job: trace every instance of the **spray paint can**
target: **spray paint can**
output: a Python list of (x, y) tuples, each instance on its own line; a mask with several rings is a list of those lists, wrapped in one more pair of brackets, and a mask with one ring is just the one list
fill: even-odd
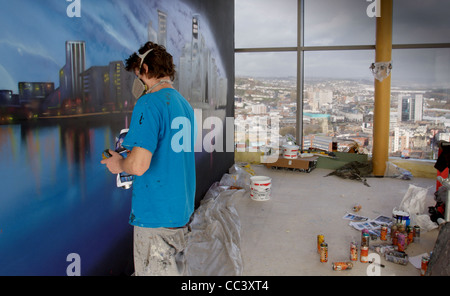
[(333, 262), (332, 265), (332, 269), (336, 271), (339, 271), (352, 269), (353, 265), (353, 263), (351, 262)]
[(421, 276), (424, 276), (427, 270), (428, 265), (430, 258), (428, 255), (424, 255), (422, 258), (421, 265)]
[(350, 245), (350, 260), (353, 261), (357, 261), (358, 259), (357, 243), (355, 242), (351, 242)]
[(392, 237), (392, 244), (395, 246), (399, 245), (398, 244), (398, 234), (400, 233), (397, 229), (395, 232), (394, 230), (394, 235)]
[(367, 229), (363, 229), (362, 231), (361, 240), (361, 246), (369, 246), (369, 239), (370, 241), (369, 231)]
[(391, 227), (391, 239), (393, 238), (395, 233), (398, 229), (397, 225), (393, 224)]
[(324, 235), (318, 235), (317, 238), (317, 251), (320, 255), (320, 249), (321, 245), (324, 241)]
[(411, 226), (407, 226), (407, 243), (408, 245), (412, 243), (413, 241), (414, 236), (413, 227)]
[(397, 241), (398, 250), (399, 252), (403, 252), (405, 251), (406, 243), (406, 237), (403, 233), (399, 233), (397, 236), (397, 239), (398, 243)]
[(328, 247), (327, 243), (323, 242), (322, 241), (320, 248), (320, 262), (322, 262), (323, 263), (328, 262)]
[(382, 241), (386, 241), (387, 239), (387, 232), (388, 228), (387, 225), (382, 225), (381, 227), (380, 238)]
[(413, 241), (416, 242), (420, 242), (420, 228), (417, 224), (413, 229), (414, 235)]
[(361, 244), (362, 247), (363, 245), (369, 247), (370, 236), (368, 232), (367, 233), (363, 233)]
[(361, 246), (360, 249), (360, 262), (364, 263), (368, 263), (368, 256), (369, 246)]

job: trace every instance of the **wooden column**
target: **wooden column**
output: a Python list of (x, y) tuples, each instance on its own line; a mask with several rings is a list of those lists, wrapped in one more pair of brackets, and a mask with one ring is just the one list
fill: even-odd
[[(389, 133), (390, 111), (391, 79), (391, 75), (381, 81), (375, 79), (375, 99), (374, 116), (373, 139), (373, 155), (372, 159), (373, 165), (373, 174), (380, 177), (384, 176), (384, 174), (389, 155)], [(375, 62), (389, 62), (392, 58), (392, 24), (393, 0), (381, 0), (381, 16), (376, 18), (376, 53)]]

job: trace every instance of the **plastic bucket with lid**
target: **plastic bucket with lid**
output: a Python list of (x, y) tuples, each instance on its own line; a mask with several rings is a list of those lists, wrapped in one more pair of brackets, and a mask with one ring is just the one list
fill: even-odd
[(252, 200), (259, 201), (266, 201), (270, 199), (271, 187), (272, 183), (271, 185), (272, 180), (270, 177), (262, 176), (255, 176), (250, 178), (250, 190), (251, 188), (250, 195), (252, 199)]
[(297, 159), (298, 157), (299, 146), (293, 145), (284, 145), (283, 148), (283, 157), (287, 159)]
[(410, 217), (409, 213), (403, 211), (397, 210), (395, 207), (393, 210), (393, 218), (394, 222), (398, 224), (402, 224), (406, 226), (409, 226), (410, 224)]

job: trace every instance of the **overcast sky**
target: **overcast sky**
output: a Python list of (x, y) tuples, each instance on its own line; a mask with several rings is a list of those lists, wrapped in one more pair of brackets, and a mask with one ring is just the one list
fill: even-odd
[[(65, 42), (69, 40), (82, 40), (86, 42), (86, 67), (107, 65), (112, 61), (123, 61), (148, 40), (148, 33), (147, 26), (150, 20), (154, 29), (158, 28), (158, 9), (167, 12), (167, 48), (174, 57), (174, 63), (178, 63), (182, 48), (186, 43), (191, 41), (192, 31), (192, 14), (200, 12), (188, 5), (189, 1), (167, 0), (147, 0), (137, 1), (115, 0), (81, 0), (81, 18), (68, 18), (66, 10), (70, 3), (65, 0), (0, 0), (0, 89), (7, 89), (17, 93), (17, 82), (22, 81), (32, 81), (55, 82), (55, 87), (59, 87), (59, 71), (65, 64)], [(206, 45), (215, 59), (219, 71), (223, 72), (222, 60), (218, 57), (215, 38), (210, 30), (208, 15), (200, 15), (200, 33), (205, 39)]]
[[(347, 45), (375, 45), (375, 19), (368, 17), (366, 11), (370, 3), (365, 0), (305, 0), (305, 46)], [(297, 43), (297, 0), (235, 0), (235, 48), (268, 47), (295, 47)], [(394, 0), (393, 44), (422, 43), (450, 43), (450, 1), (442, 0)], [(421, 82), (435, 86), (450, 86), (450, 49), (417, 49), (413, 50), (394, 50), (393, 55), (393, 82)], [(305, 52), (305, 77), (331, 77), (373, 79), (369, 69), (370, 64), (376, 59), (373, 49), (368, 51), (318, 52)], [(296, 53), (264, 53), (252, 54), (236, 54), (236, 75), (261, 76), (296, 76)]]
[[(156, 6), (175, 13), (176, 19), (187, 18), (186, 13), (189, 9), (184, 5), (170, 5), (177, 1), (157, 0), (142, 1), (147, 4), (139, 7), (134, 2), (122, 0), (82, 1), (82, 19), (71, 19), (66, 16), (67, 0), (0, 0), (0, 82), (0, 89), (12, 89), (16, 92), (18, 81), (33, 81), (40, 80), (58, 82), (58, 72), (65, 63), (64, 41), (69, 40), (85, 40), (87, 44), (87, 67), (94, 65), (105, 65), (112, 60), (123, 60), (147, 39), (146, 25), (149, 19), (157, 19)], [(369, 18), (365, 12), (370, 3), (365, 0), (305, 0), (305, 46), (375, 44), (375, 18)], [(295, 47), (297, 43), (297, 0), (235, 0), (235, 47)], [(450, 43), (450, 0), (394, 0), (394, 43)], [(396, 50), (393, 54), (393, 82), (424, 82), (428, 84), (450, 86), (450, 48), (420, 50)], [(373, 80), (369, 68), (375, 57), (373, 49), (368, 51), (310, 52), (305, 53), (305, 77), (320, 77), (359, 78)], [(236, 75), (263, 76), (296, 76), (296, 52), (279, 53), (236, 54)], [(174, 39), (174, 44), (184, 44), (176, 40), (186, 32), (180, 32)], [(190, 26), (179, 26), (178, 30), (189, 30)]]

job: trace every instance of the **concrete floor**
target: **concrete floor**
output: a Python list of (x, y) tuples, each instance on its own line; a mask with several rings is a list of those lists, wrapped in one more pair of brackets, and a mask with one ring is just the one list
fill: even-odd
[[(261, 165), (251, 165), (257, 175), (270, 176), (272, 180), (272, 188), (271, 199), (267, 201), (253, 201), (248, 195), (236, 201), (235, 206), (241, 221), (241, 252), (244, 263), (244, 276), (328, 276), (361, 276), (366, 275), (369, 264), (356, 261), (352, 270), (338, 271), (332, 270), (332, 261), (349, 261), (349, 245), (352, 240), (360, 242), (360, 232), (348, 225), (350, 221), (342, 219), (346, 212), (351, 212), (354, 204), (358, 203), (363, 207), (357, 214), (371, 218), (382, 215), (391, 217), (393, 208), (399, 206), (410, 184), (425, 188), (429, 188), (426, 201), (426, 210), (435, 204), (433, 197), (437, 183), (434, 179), (416, 178), (409, 180), (402, 180), (387, 178), (369, 178), (368, 182), (371, 187), (364, 186), (361, 182), (343, 179), (335, 176), (325, 177), (331, 170), (317, 168), (310, 173), (268, 169)], [(422, 231), (420, 243), (412, 243), (405, 252), (411, 257), (432, 251), (438, 234), (438, 229), (427, 232)], [(380, 269), (382, 276), (388, 275), (419, 276), (421, 272), (410, 263), (405, 266), (386, 261), (382, 256), (380, 262), (386, 266)], [(317, 251), (317, 234), (323, 234), (328, 245), (328, 263), (321, 263)], [(381, 243), (379, 239), (370, 243)]]

